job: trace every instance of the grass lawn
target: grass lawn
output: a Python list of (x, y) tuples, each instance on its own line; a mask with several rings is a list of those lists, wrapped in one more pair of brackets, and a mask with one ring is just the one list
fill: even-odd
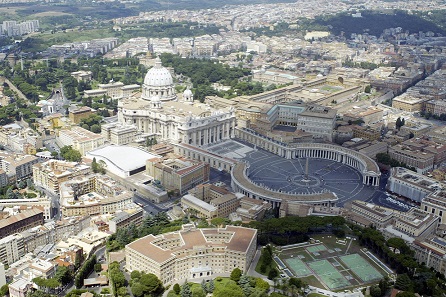
[(317, 278), (313, 275), (311, 276), (300, 278), (300, 279), (307, 284), (312, 286), (325, 289), (325, 285), (324, 287)]
[(310, 297), (326, 297), (326, 295), (324, 295), (316, 293), (311, 293), (307, 296)]
[[(220, 287), (224, 287), (231, 283), (237, 285), (236, 283), (229, 278), (225, 277), (216, 277), (214, 280), (215, 289), (219, 288)], [(201, 288), (201, 282), (199, 283), (189, 282), (191, 290), (192, 290), (195, 288)], [(182, 285), (181, 283), (180, 286)]]
[(52, 34), (48, 31), (38, 34), (32, 36), (39, 40), (48, 47), (54, 44), (61, 44), (65, 43), (74, 42), (88, 41), (93, 39), (97, 39), (110, 37), (114, 37), (114, 32), (109, 32), (103, 29), (79, 30), (75, 29), (74, 30), (65, 32), (57, 32)]

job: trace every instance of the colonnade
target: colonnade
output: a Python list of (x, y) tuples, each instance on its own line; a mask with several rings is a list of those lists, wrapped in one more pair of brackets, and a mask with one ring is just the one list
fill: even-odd
[(316, 206), (334, 207), (339, 198), (335, 195), (337, 194), (328, 191), (319, 193), (285, 193), (275, 189), (271, 189), (254, 183), (247, 177), (247, 172), (250, 168), (243, 163), (237, 163), (232, 167), (231, 174), (231, 186), (234, 191), (239, 192), (250, 198), (269, 202), (274, 208), (280, 208), (281, 204), (285, 201), (299, 203), (310, 204)]
[(379, 186), (379, 182), (381, 174), (377, 165), (372, 159), (364, 154), (337, 145), (318, 143), (304, 143), (292, 146), (282, 142), (275, 140), (264, 135), (260, 134), (253, 130), (245, 128), (235, 128), (235, 137), (253, 144), (257, 147), (261, 148), (287, 159), (307, 158), (316, 158), (327, 159), (342, 163), (357, 169), (363, 175), (363, 184), (375, 186)]
[(227, 139), (231, 137), (231, 132), (233, 131), (232, 127), (232, 123), (228, 122), (221, 122), (220, 124), (209, 127), (200, 127), (193, 131), (189, 132), (188, 131), (186, 143), (195, 145), (200, 146), (205, 145), (223, 140), (223, 139)]

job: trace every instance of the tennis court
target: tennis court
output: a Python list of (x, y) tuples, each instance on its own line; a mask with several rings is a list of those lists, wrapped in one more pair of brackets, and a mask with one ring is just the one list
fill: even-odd
[(356, 275), (364, 282), (369, 282), (375, 280), (380, 279), (384, 276), (362, 257), (358, 254), (350, 254), (352, 255), (341, 256), (339, 257), (346, 266)]
[(313, 253), (327, 250), (327, 247), (326, 249), (325, 245), (320, 244), (320, 245), (311, 246), (306, 248), (308, 252)]
[(286, 264), (287, 264), (297, 277), (307, 276), (308, 275), (312, 274), (312, 273), (307, 266), (303, 261), (297, 258), (287, 258), (289, 259), (285, 259)]
[(349, 286), (352, 284), (327, 260), (318, 260), (320, 261), (315, 261), (308, 264), (309, 266), (320, 278), (331, 290)]

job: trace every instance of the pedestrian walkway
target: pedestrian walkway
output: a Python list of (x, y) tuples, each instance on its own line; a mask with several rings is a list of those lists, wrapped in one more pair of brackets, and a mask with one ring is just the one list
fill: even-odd
[(360, 289), (355, 289), (355, 292), (334, 292), (327, 290), (311, 286), (309, 286), (310, 293), (316, 293), (327, 296), (334, 297), (364, 297)]
[(255, 269), (260, 258), (261, 254), (261, 249), (257, 249), (256, 253), (247, 272), (247, 274), (248, 276), (257, 277), (264, 279), (266, 281), (272, 286), (274, 283), (273, 281), (268, 279), (263, 275), (255, 271)]

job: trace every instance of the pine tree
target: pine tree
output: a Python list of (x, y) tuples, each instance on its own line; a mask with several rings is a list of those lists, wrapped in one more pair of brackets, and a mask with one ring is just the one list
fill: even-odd
[(212, 279), (211, 279), (208, 284), (208, 290), (210, 293), (214, 293), (213, 292), (215, 288), (214, 280)]
[(400, 117), (398, 117), (395, 124), (397, 130), (398, 129), (399, 130), (402, 125), (402, 122)]
[(192, 294), (189, 283), (188, 284), (186, 280), (185, 283), (182, 285), (181, 292), (180, 296), (183, 297), (192, 297)]
[(204, 292), (209, 293), (208, 290), (207, 285), (204, 279), (203, 281), (202, 279), (201, 286)]

